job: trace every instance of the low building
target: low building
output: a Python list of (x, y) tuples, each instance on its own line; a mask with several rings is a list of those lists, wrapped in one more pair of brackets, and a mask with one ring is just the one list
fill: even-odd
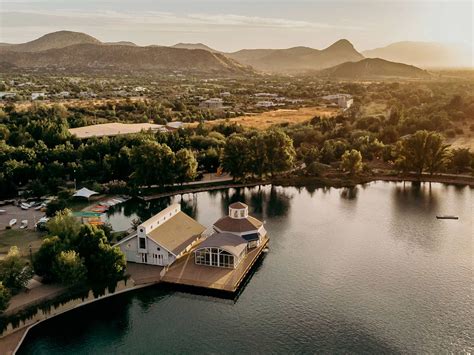
[(354, 101), (351, 95), (347, 94), (334, 94), (332, 95), (327, 95), (322, 97), (322, 99), (328, 101), (332, 103), (337, 104), (337, 106), (345, 110), (351, 107)]
[(226, 268), (236, 268), (247, 254), (248, 250), (259, 247), (266, 236), (266, 231), (262, 222), (248, 214), (248, 206), (242, 202), (237, 202), (230, 205), (228, 215), (220, 219), (214, 223), (213, 228), (215, 233), (210, 236), (195, 249), (194, 253), (195, 263), (199, 265), (203, 265)]
[(277, 106), (271, 101), (260, 101), (256, 103), (256, 107), (270, 107)]
[(138, 226), (136, 234), (122, 240), (116, 244), (125, 255), (128, 262), (140, 263), (153, 265), (168, 266), (188, 252), (193, 248), (200, 239), (206, 228), (189, 216), (182, 212), (179, 204), (173, 204), (149, 219)]
[(46, 93), (42, 92), (32, 92), (31, 95), (31, 100), (36, 100), (41, 98), (42, 99), (46, 97)]
[(16, 97), (17, 93), (15, 92), (0, 92), (0, 99), (5, 100), (10, 99), (14, 99)]
[(237, 235), (229, 233), (215, 233), (209, 237), (197, 247), (194, 253), (196, 265), (203, 265), (235, 269), (245, 257), (247, 249), (247, 242), (241, 237)]
[(199, 105), (200, 108), (214, 109), (222, 109), (223, 107), (223, 100), (220, 98), (212, 98), (201, 102)]

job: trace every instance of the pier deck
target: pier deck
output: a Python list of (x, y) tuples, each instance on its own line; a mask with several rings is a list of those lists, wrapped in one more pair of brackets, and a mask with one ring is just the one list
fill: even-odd
[(200, 287), (222, 291), (235, 292), (258, 258), (263, 253), (263, 249), (267, 246), (269, 239), (265, 238), (260, 246), (250, 251), (245, 258), (236, 269), (231, 269), (214, 267), (202, 265), (196, 265), (194, 261), (194, 253), (192, 252), (176, 261), (166, 272), (160, 281), (176, 284), (190, 286)]

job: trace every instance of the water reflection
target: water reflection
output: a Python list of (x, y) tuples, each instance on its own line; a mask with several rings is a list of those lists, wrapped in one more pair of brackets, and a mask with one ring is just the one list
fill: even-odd
[(357, 197), (359, 189), (358, 186), (353, 186), (355, 187), (346, 187), (342, 188), (340, 194), (341, 198), (345, 199), (346, 200), (355, 200)]

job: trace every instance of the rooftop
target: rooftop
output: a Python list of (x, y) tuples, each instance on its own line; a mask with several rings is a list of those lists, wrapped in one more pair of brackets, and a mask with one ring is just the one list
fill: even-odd
[(243, 209), (248, 207), (247, 205), (241, 202), (236, 202), (231, 204), (230, 203), (229, 208), (236, 209)]
[(117, 135), (138, 133), (143, 130), (150, 130), (155, 131), (164, 129), (166, 128), (162, 125), (147, 123), (136, 123), (132, 124), (118, 123), (107, 123), (103, 124), (100, 124), (68, 129), (72, 135), (74, 135), (81, 139), (93, 137), (113, 136)]
[(229, 233), (215, 233), (209, 237), (203, 242), (199, 245), (198, 249), (205, 248), (219, 248), (224, 250), (236, 256), (240, 256), (241, 252), (245, 250), (247, 246), (247, 241), (241, 237), (237, 235)]
[(245, 232), (256, 231), (264, 224), (256, 218), (249, 216), (246, 218), (235, 219), (228, 216), (225, 216), (214, 223), (214, 226), (223, 232), (241, 233)]
[(180, 211), (147, 234), (149, 238), (150, 238), (171, 252), (175, 255), (178, 255), (182, 252), (199, 236), (204, 232), (206, 228), (190, 217), (181, 211)]

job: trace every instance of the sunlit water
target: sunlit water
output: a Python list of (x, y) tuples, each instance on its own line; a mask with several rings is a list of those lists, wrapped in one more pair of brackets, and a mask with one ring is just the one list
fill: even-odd
[[(271, 239), (270, 252), (263, 258), (239, 295), (234, 299), (223, 299), (213, 295), (184, 292), (160, 285), (107, 299), (52, 319), (32, 329), (19, 353), (98, 353), (124, 353), (135, 354), (168, 353), (307, 353), (321, 352), (424, 353), (470, 352), (474, 350), (472, 301), (473, 243), (473, 189), (437, 184), (415, 186), (411, 184), (378, 182), (351, 189), (305, 189), (269, 187), (202, 193), (158, 201), (149, 205), (131, 202), (116, 209), (110, 219), (115, 228), (124, 230), (135, 216), (145, 219), (173, 201), (182, 201), (183, 210), (205, 225), (209, 225), (225, 213), (230, 202), (242, 200), (249, 204), (251, 213), (258, 218), (264, 220)], [(436, 220), (437, 213), (459, 215), (459, 220)]]

